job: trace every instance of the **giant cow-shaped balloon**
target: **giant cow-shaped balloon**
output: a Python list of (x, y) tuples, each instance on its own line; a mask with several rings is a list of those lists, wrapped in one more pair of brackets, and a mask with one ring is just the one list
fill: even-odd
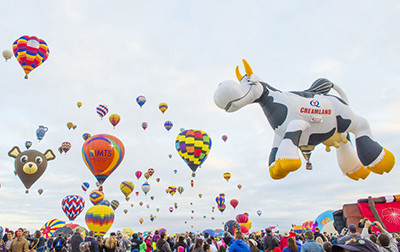
[[(262, 81), (255, 75), (247, 62), (243, 60), (246, 74), (242, 77), (237, 66), (236, 73), (240, 85), (230, 80), (220, 83), (214, 95), (214, 101), (218, 107), (228, 112), (233, 112), (251, 103), (259, 103), (275, 133), (272, 149), (269, 158), (269, 169), (272, 179), (281, 179), (300, 168), (301, 164), (298, 152), (299, 148), (307, 161), (308, 161), (315, 146), (321, 143), (326, 144), (326, 150), (330, 152), (330, 146), (337, 147), (337, 159), (342, 172), (352, 179), (356, 180), (360, 178), (365, 179), (371, 171), (379, 174), (388, 173), (393, 168), (395, 159), (392, 153), (381, 146), (374, 140), (368, 123), (366, 119), (354, 113), (348, 105), (347, 97), (341, 88), (326, 79), (317, 79), (308, 90), (283, 92)], [(357, 154), (350, 142), (349, 133), (354, 133), (357, 150)], [(331, 89), (336, 90), (340, 97), (328, 94)], [(311, 164), (307, 162), (309, 169)]]

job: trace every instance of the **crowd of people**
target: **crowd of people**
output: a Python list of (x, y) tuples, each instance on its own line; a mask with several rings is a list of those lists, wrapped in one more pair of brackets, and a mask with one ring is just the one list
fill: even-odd
[[(168, 235), (164, 232), (144, 233), (134, 233), (129, 237), (123, 236), (121, 231), (113, 232), (105, 239), (101, 236), (95, 236), (94, 231), (89, 231), (85, 236), (81, 229), (77, 229), (74, 234), (66, 235), (62, 233), (48, 239), (43, 238), (40, 231), (36, 231), (32, 236), (28, 231), (21, 228), (14, 232), (9, 229), (0, 241), (0, 252), (119, 252), (221, 252), (227, 251), (232, 252), (339, 252), (355, 251), (376, 252), (399, 252), (400, 238), (399, 234), (389, 234), (380, 222), (372, 222), (367, 219), (361, 219), (358, 227), (363, 231), (357, 233), (357, 226), (352, 224), (342, 230), (340, 235), (321, 233), (317, 227), (314, 232), (310, 230), (300, 234), (292, 232), (286, 232), (282, 234), (276, 234), (268, 228), (260, 235), (237, 232), (233, 235), (226, 231), (222, 237), (215, 237), (206, 232), (198, 234), (190, 232)], [(377, 228), (378, 232), (372, 232), (373, 225)]]

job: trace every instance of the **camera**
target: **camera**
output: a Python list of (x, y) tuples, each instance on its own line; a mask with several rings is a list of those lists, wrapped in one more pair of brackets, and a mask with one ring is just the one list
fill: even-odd
[(371, 226), (375, 226), (376, 224), (377, 223), (373, 222), (372, 221)]
[(362, 218), (358, 224), (359, 229), (360, 228), (364, 228), (366, 220), (367, 222), (368, 220), (368, 218), (363, 218), (363, 220)]

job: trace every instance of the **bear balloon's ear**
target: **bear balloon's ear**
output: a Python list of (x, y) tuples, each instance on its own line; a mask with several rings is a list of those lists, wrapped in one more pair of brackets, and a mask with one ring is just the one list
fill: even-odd
[(21, 152), (18, 146), (14, 146), (8, 153), (9, 156), (15, 158), (21, 153)]
[(45, 158), (49, 161), (55, 159), (56, 156), (55, 155), (52, 151), (53, 150), (49, 149), (44, 153)]

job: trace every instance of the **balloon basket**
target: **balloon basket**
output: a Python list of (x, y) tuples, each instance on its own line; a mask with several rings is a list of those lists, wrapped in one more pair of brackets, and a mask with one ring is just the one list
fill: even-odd
[(194, 171), (191, 176), (194, 177), (196, 177), (196, 175)]
[(29, 190), (26, 190), (25, 193), (28, 194), (29, 192)]

